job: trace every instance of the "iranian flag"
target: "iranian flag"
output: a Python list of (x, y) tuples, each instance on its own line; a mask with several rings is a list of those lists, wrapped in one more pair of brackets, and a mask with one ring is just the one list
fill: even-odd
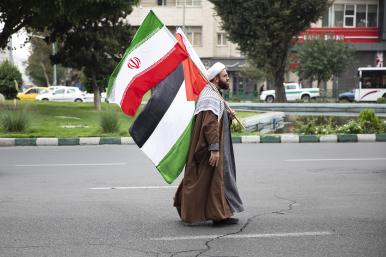
[(149, 90), (158, 84), (174, 70), (187, 56), (186, 52), (182, 48), (175, 38), (161, 21), (156, 16), (151, 10), (136, 33), (124, 56), (110, 77), (107, 93), (107, 98), (109, 102), (118, 104), (124, 113), (131, 116), (134, 116), (141, 102), (143, 95)]
[(203, 75), (206, 71), (204, 66), (187, 39), (181, 30), (177, 30), (177, 39), (185, 50), (189, 53), (189, 57), (181, 64), (167, 77), (154, 88), (152, 95), (147, 104), (134, 122), (130, 130), (130, 134), (135, 142), (140, 148), (151, 160), (167, 183), (172, 183), (178, 176), (184, 167), (186, 162), (194, 124), (194, 120), (195, 100), (207, 82)]

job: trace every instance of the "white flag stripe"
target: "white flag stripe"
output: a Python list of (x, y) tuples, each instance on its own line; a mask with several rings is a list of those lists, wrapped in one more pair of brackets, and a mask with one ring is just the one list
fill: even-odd
[[(173, 49), (177, 42), (173, 35), (172, 35), (168, 29), (165, 26), (159, 30), (151, 37), (141, 45), (130, 53), (125, 59), (119, 72), (114, 83), (114, 89), (112, 92), (113, 95), (109, 98), (113, 103), (120, 105), (124, 93), (128, 85), (136, 76), (145, 71), (164, 57), (168, 53)], [(136, 57), (140, 59), (140, 67), (137, 69), (130, 69), (128, 66), (129, 59)]]
[(177, 141), (184, 131), (188, 126), (193, 116), (195, 105), (194, 101), (187, 101), (186, 94), (185, 84), (184, 81), (172, 103), (155, 129), (152, 134), (148, 139), (141, 149), (151, 160), (157, 166), (170, 150)]
[(335, 234), (333, 232), (325, 231), (321, 231), (319, 232), (304, 232), (284, 233), (280, 233), (258, 234), (233, 234), (225, 236), (217, 235), (192, 236), (170, 237), (152, 238), (149, 240), (158, 241), (163, 241), (186, 240), (203, 240), (212, 239), (216, 238), (221, 237), (221, 239), (236, 239), (241, 238), (239, 239), (248, 238), (265, 238), (288, 237), (293, 237), (316, 236), (326, 236)]

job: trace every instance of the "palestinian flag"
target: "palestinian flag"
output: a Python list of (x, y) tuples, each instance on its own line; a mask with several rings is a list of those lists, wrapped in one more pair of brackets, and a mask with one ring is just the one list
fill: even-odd
[[(194, 113), (195, 107), (194, 96), (199, 93), (206, 84), (206, 80), (202, 76), (200, 70), (196, 68), (191, 59), (187, 58), (184, 62), (177, 67), (170, 75), (154, 88), (153, 93), (147, 104), (134, 122), (130, 130), (130, 135), (143, 152), (149, 157), (167, 183), (171, 183), (178, 177), (185, 165), (187, 158), (194, 122)], [(179, 31), (178, 39), (185, 49), (189, 49), (190, 45), (182, 31)], [(186, 41), (181, 40), (185, 37)], [(188, 80), (189, 82), (185, 85)]]
[(124, 56), (110, 77), (107, 93), (107, 98), (109, 102), (119, 104), (123, 112), (128, 115), (134, 116), (141, 102), (143, 95), (149, 90), (158, 84), (173, 71), (187, 56), (186, 52), (182, 49), (175, 38), (166, 27), (156, 16), (151, 10), (136, 33)]

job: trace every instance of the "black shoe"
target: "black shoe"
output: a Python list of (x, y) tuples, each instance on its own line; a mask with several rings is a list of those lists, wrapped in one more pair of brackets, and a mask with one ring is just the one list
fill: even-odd
[(213, 226), (221, 226), (234, 225), (238, 224), (239, 220), (236, 218), (226, 218), (228, 219), (218, 220), (214, 220), (213, 222)]

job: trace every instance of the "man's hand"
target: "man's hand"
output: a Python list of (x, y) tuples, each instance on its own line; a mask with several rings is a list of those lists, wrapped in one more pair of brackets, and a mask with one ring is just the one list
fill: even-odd
[(214, 167), (217, 167), (219, 162), (220, 156), (220, 154), (218, 150), (216, 151), (211, 151), (210, 159), (209, 160), (209, 164)]
[(236, 112), (234, 110), (230, 109), (229, 111), (230, 119), (233, 120), (236, 116)]

